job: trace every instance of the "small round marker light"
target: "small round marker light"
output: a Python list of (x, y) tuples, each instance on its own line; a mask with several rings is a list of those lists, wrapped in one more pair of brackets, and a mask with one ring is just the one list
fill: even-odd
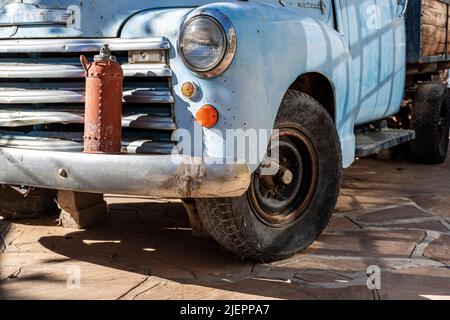
[(213, 106), (209, 105), (205, 105), (199, 109), (196, 114), (196, 121), (201, 125), (204, 127), (208, 128), (208, 129), (213, 127), (217, 124), (219, 116), (217, 111)]
[(194, 98), (197, 92), (197, 86), (192, 82), (188, 82), (190, 81), (186, 82), (182, 85), (181, 89), (183, 96), (190, 99)]

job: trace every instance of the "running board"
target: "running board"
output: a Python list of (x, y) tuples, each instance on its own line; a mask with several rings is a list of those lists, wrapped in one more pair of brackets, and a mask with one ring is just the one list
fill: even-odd
[(360, 157), (364, 157), (375, 154), (383, 150), (388, 149), (401, 144), (415, 139), (415, 134), (414, 130), (392, 129), (380, 129), (382, 130), (372, 131), (356, 134), (356, 156)]

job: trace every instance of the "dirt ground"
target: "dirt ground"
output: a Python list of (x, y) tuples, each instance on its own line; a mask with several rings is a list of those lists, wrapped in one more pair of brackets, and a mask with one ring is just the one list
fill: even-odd
[[(7, 299), (334, 299), (450, 299), (450, 162), (440, 166), (423, 166), (405, 162), (366, 159), (358, 161), (345, 172), (344, 184), (337, 208), (329, 226), (321, 237), (308, 249), (285, 261), (267, 264), (238, 261), (210, 240), (195, 239), (191, 234), (183, 206), (178, 202), (154, 201), (139, 198), (107, 197), (112, 211), (106, 222), (89, 230), (81, 231), (64, 229), (56, 225), (56, 217), (18, 223), (0, 220), (0, 298)], [(373, 265), (381, 268), (381, 289), (377, 291), (366, 288), (367, 268)]]

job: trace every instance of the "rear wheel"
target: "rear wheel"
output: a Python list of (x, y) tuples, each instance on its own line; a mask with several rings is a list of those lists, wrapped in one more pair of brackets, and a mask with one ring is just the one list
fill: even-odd
[(21, 220), (38, 218), (42, 216), (52, 214), (58, 212), (58, 209), (55, 201), (56, 191), (43, 189), (31, 189), (24, 194), (9, 186), (0, 185), (0, 215), (8, 219)]
[(430, 164), (439, 164), (444, 162), (447, 158), (449, 139), (450, 117), (450, 109), (448, 89), (445, 85), (439, 82), (429, 82), (421, 85), (416, 93), (412, 110), (412, 126), (416, 134), (416, 138), (412, 143), (411, 149), (413, 158), (418, 162)]
[(278, 148), (279, 152), (278, 171), (271, 176), (263, 175), (261, 167), (253, 173), (251, 184), (246, 194), (238, 198), (200, 199), (196, 200), (197, 208), (205, 229), (218, 243), (241, 258), (268, 261), (286, 258), (310, 245), (320, 234), (326, 226), (334, 209), (338, 195), (342, 178), (341, 149), (337, 133), (332, 120), (324, 108), (308, 95), (294, 91), (289, 91), (284, 98), (275, 126), (279, 131)]

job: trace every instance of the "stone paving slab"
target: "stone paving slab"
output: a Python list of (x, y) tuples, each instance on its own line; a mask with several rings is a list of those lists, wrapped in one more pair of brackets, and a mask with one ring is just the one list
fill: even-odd
[(360, 230), (361, 228), (358, 224), (354, 222), (350, 219), (344, 216), (340, 216), (336, 215), (331, 218), (329, 223), (325, 231), (326, 232), (331, 231), (329, 232), (348, 231), (352, 231)]
[[(0, 220), (0, 298), (5, 299), (185, 299), (434, 299), (450, 299), (450, 201), (450, 164), (435, 166), (422, 166), (405, 162), (364, 159), (356, 162), (345, 174), (343, 189), (334, 215), (322, 236), (308, 249), (286, 260), (265, 264), (237, 260), (212, 241), (192, 237), (187, 216), (180, 201), (155, 200), (132, 197), (106, 197), (111, 209), (108, 219), (100, 225), (87, 230), (73, 230), (58, 228), (55, 217), (17, 223)], [(381, 289), (377, 292), (366, 288), (367, 270), (371, 265), (381, 268)], [(70, 281), (77, 271), (80, 275), (80, 288)]]
[(446, 217), (450, 217), (450, 193), (445, 194), (437, 195), (416, 195), (410, 196), (410, 199), (433, 215), (436, 215)]
[[(424, 256), (441, 262), (449, 266), (450, 264), (450, 235), (446, 234), (442, 234), (435, 240), (430, 243), (424, 251)], [(450, 289), (450, 284), (449, 287)]]
[(443, 233), (447, 233), (449, 229), (445, 226), (439, 221), (421, 221), (423, 222), (406, 223), (392, 224), (391, 227), (397, 229), (401, 229), (422, 230), (428, 230), (435, 231)]
[(422, 218), (429, 217), (430, 215), (414, 206), (409, 205), (405, 206), (394, 207), (389, 209), (377, 210), (361, 214), (356, 218), (357, 222), (367, 223), (371, 223), (384, 222), (395, 220), (405, 219)]
[(382, 231), (370, 231), (362, 230), (360, 231), (351, 231), (343, 233), (331, 234), (324, 234), (304, 252), (308, 254), (331, 255), (353, 256), (364, 257), (380, 256), (389, 257), (409, 257), (412, 253), (417, 243), (421, 241), (424, 237), (424, 232), (416, 230)]
[(381, 299), (450, 299), (450, 270), (447, 268), (413, 268), (415, 269), (400, 270), (385, 272), (382, 275), (382, 287), (379, 291)]

